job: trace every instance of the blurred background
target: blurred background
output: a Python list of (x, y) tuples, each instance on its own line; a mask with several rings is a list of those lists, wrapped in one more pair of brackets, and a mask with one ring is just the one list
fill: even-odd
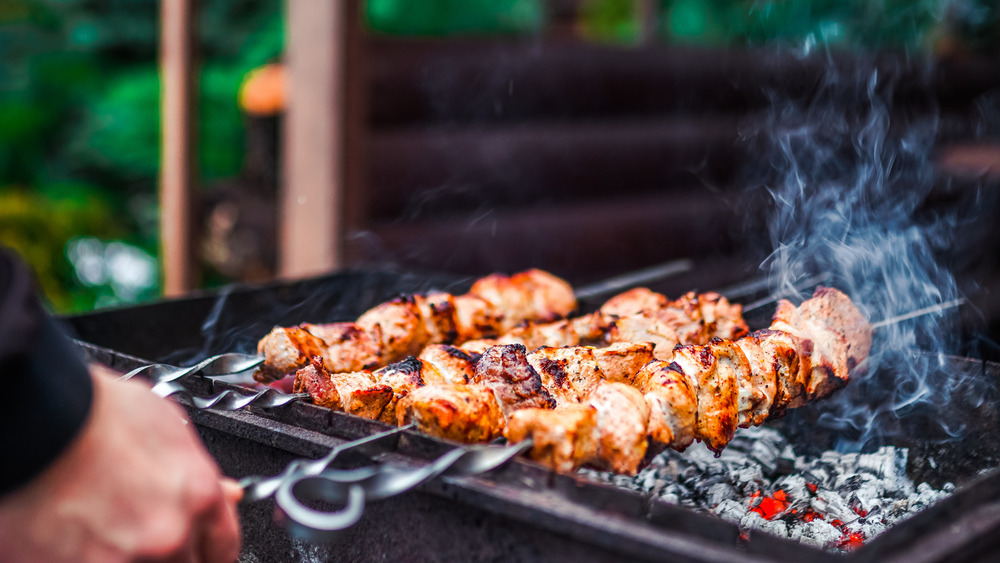
[[(698, 258), (699, 287), (750, 278), (770, 252), (763, 215), (748, 213), (746, 165), (757, 160), (743, 133), (774, 108), (774, 93), (792, 97), (815, 90), (834, 62), (853, 69), (858, 60), (887, 55), (901, 85), (893, 111), (935, 115), (936, 159), (948, 171), (931, 201), (971, 198), (982, 208), (995, 205), (987, 190), (1000, 159), (993, 149), (1000, 3), (978, 0), (372, 0), (348, 3), (346, 21), (334, 40), (342, 42), (344, 96), (335, 129), (340, 140), (334, 232), (315, 235), (337, 247), (333, 257), (312, 270), (290, 267), (286, 257), (308, 243), (282, 235), (287, 90), (290, 80), (282, 55), (293, 28), (282, 0), (201, 0), (191, 25), (196, 63), (194, 196), (190, 211), (192, 288), (316, 273), (336, 267), (378, 265), (412, 270), (474, 274), (538, 266), (581, 282), (676, 258)], [(161, 6), (156, 0), (1, 0), (0, 5), (0, 240), (30, 261), (54, 310), (66, 313), (157, 298), (163, 287), (159, 180), (161, 169)], [(995, 253), (981, 252), (958, 261), (974, 271), (975, 287), (991, 287)], [(996, 234), (977, 232), (968, 243), (989, 249)]]

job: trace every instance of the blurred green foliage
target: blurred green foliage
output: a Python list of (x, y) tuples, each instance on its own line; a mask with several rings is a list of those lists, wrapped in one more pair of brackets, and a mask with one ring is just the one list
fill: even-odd
[[(156, 255), (156, 185), (159, 138), (159, 81), (157, 60), (158, 0), (1, 0), (0, 5), (0, 242), (18, 250), (34, 267), (49, 301), (59, 311), (81, 310), (115, 300), (108, 287), (81, 284), (67, 255), (68, 243), (79, 237), (120, 240)], [(241, 170), (243, 125), (235, 97), (245, 72), (280, 56), (284, 38), (280, 0), (207, 0), (199, 3), (199, 54), (203, 65), (199, 85), (199, 155), (202, 177), (209, 180), (234, 176)]]
[[(159, 79), (156, 60), (159, 7), (160, 0), (0, 0), (0, 242), (18, 248), (33, 264), (51, 302), (61, 311), (80, 310), (111, 299), (104, 288), (81, 284), (67, 256), (67, 245), (78, 236), (123, 241), (156, 255), (157, 212), (155, 192), (159, 141)], [(988, 52), (996, 42), (1000, 6), (984, 0), (658, 0), (660, 37), (667, 43), (712, 46), (744, 46), (778, 42), (806, 49), (824, 44), (866, 48), (925, 48), (942, 18), (975, 51)], [(242, 167), (243, 123), (235, 99), (246, 71), (279, 58), (284, 40), (282, 0), (202, 0), (199, 4), (200, 97), (199, 102), (201, 175), (207, 180), (236, 176)], [(546, 29), (546, 0), (368, 0), (365, 5), (368, 28), (376, 33), (431, 36), (541, 34)], [(636, 0), (581, 0), (575, 25), (580, 35), (590, 40), (627, 44), (636, 41), (641, 30)]]

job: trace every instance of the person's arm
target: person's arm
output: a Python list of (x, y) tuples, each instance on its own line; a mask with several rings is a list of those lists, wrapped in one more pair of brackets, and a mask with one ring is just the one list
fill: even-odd
[(14, 406), (0, 410), (0, 447), (4, 453), (0, 471), (0, 558), (4, 561), (235, 561), (239, 550), (239, 531), (235, 505), (240, 493), (224, 480), (179, 407), (152, 394), (143, 382), (115, 382), (114, 375), (98, 367), (88, 371), (73, 346), (45, 314), (32, 293), (30, 273), (0, 249), (0, 382), (5, 402)]

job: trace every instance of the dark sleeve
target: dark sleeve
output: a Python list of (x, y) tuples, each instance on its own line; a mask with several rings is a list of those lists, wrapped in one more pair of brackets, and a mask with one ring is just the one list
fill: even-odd
[(25, 484), (45, 469), (69, 444), (84, 424), (89, 413), (93, 393), (91, 378), (79, 352), (54, 321), (43, 310), (35, 293), (32, 275), (26, 267), (8, 251), (0, 247), (0, 400), (4, 401), (0, 409), (0, 496)]

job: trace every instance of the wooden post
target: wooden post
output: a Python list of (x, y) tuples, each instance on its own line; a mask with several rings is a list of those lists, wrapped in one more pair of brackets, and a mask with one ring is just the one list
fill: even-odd
[(194, 119), (197, 83), (194, 61), (195, 27), (194, 0), (161, 0), (161, 37), (160, 44), (161, 100), (160, 222), (160, 238), (163, 272), (163, 293), (168, 296), (180, 295), (192, 289), (196, 280), (197, 265), (194, 240), (196, 227), (192, 221), (197, 159)]
[(343, 133), (346, 123), (345, 114), (346, 28), (354, 2), (332, 1), (289, 0), (285, 3), (287, 14), (285, 61), (288, 88), (285, 118), (285, 143), (284, 182), (279, 209), (279, 274), (283, 277), (301, 277), (326, 272), (343, 265), (343, 232), (345, 143)]

